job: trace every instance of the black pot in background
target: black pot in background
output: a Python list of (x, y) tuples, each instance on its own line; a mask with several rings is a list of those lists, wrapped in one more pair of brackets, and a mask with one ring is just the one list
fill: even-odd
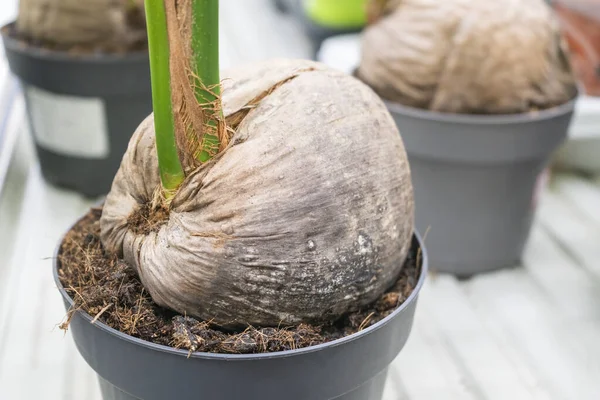
[[(274, 353), (238, 355), (203, 353), (193, 353), (155, 344), (132, 337), (111, 328), (100, 322), (92, 323), (92, 316), (77, 310), (71, 318), (70, 328), (78, 350), (86, 361), (97, 372), (104, 400), (162, 400), (166, 399), (191, 400), (199, 399), (222, 400), (244, 399), (249, 400), (330, 400), (381, 400), (389, 366), (404, 346), (410, 333), (418, 297), (427, 273), (427, 255), (419, 237), (414, 235), (411, 251), (421, 260), (420, 276), (414, 291), (404, 303), (388, 317), (361, 332), (327, 343), (302, 349)], [(59, 244), (53, 262), (53, 275), (68, 311), (74, 303), (64, 289), (58, 277)]]
[(438, 113), (404, 106), (396, 103), (387, 102), (388, 109), (394, 118), (404, 141), (410, 164), (415, 194), (416, 228), (423, 233), (427, 230), (426, 240), (432, 270), (467, 277), (482, 272), (518, 265), (530, 230), (544, 176), (544, 170), (552, 154), (565, 140), (574, 109), (575, 100), (554, 108), (516, 115), (471, 115)]
[(138, 125), (152, 110), (152, 105), (149, 62), (147, 52), (120, 55), (114, 54), (90, 54), (76, 55), (29, 46), (9, 34), (11, 27), (7, 26), (1, 30), (8, 61), (12, 72), (20, 78), (25, 96), (29, 124), (33, 135), (43, 175), (47, 181), (59, 186), (75, 190), (86, 196), (93, 197), (106, 194), (109, 190), (131, 136)]

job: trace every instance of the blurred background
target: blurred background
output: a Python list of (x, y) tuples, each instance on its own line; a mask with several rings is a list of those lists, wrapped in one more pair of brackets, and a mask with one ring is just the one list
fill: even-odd
[[(596, 96), (600, 94), (600, 3), (588, 1), (561, 2), (575, 6), (561, 10), (580, 83), (581, 92), (567, 141), (554, 156), (539, 185), (540, 198), (530, 237), (519, 266), (467, 279), (433, 272), (421, 296), (413, 330), (406, 348), (393, 365), (384, 400), (411, 399), (600, 399), (600, 101)], [(51, 262), (57, 243), (69, 226), (102, 197), (102, 193), (82, 193), (75, 188), (82, 182), (79, 174), (70, 188), (48, 182), (57, 177), (44, 177), (36, 143), (26, 116), (25, 89), (10, 72), (4, 51), (0, 59), (0, 400), (33, 399), (59, 400), (100, 399), (95, 374), (81, 359), (69, 335), (56, 328), (66, 314), (51, 275)], [(315, 58), (351, 74), (361, 55), (361, 30), (367, 19), (362, 7), (365, 1), (339, 0), (346, 7), (320, 8), (313, 0), (221, 0), (221, 64), (223, 68), (274, 57)], [(0, 25), (13, 21), (17, 14), (17, 0), (1, 0)], [(82, 172), (76, 165), (66, 173)]]

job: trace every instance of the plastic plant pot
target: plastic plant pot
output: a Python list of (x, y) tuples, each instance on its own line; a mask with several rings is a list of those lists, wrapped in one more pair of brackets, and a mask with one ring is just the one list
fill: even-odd
[(8, 62), (12, 71), (20, 80), (24, 91), (28, 120), (34, 139), (43, 175), (47, 181), (58, 186), (74, 190), (88, 197), (94, 197), (108, 193), (132, 133), (138, 125), (152, 110), (149, 63), (147, 52), (120, 55), (98, 54), (74, 55), (27, 45), (10, 36), (10, 24), (1, 29)]
[[(419, 238), (416, 234), (413, 238), (412, 250), (421, 261), (420, 275), (417, 285), (407, 300), (385, 319), (355, 334), (324, 344), (296, 350), (264, 354), (234, 355), (203, 353), (192, 353), (140, 340), (115, 330), (100, 322), (92, 323), (92, 316), (78, 310), (72, 316), (70, 328), (77, 347), (82, 356), (98, 375), (102, 394), (104, 400), (152, 400), (175, 399), (182, 400), (203, 398), (214, 400), (244, 399), (251, 400), (326, 400), (330, 399), (353, 400), (381, 400), (383, 393), (388, 367), (404, 346), (410, 334), (419, 292), (423, 285), (427, 271), (427, 254)], [(68, 311), (74, 303), (58, 280), (58, 249), (53, 261), (53, 275)]]
[(529, 233), (537, 202), (545, 177), (544, 170), (553, 153), (565, 140), (574, 109), (575, 99), (555, 108), (523, 114), (494, 116), (446, 114), (412, 108), (388, 102), (388, 107), (402, 134), (410, 162), (415, 195), (417, 229), (423, 232), (427, 231), (426, 239), (432, 270), (449, 273), (462, 277), (468, 277), (478, 273), (514, 266), (519, 263)]

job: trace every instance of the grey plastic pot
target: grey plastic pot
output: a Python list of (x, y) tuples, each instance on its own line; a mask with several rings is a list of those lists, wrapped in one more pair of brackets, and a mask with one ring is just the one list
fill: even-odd
[(12, 71), (20, 80), (24, 91), (29, 124), (33, 135), (42, 172), (46, 180), (58, 186), (72, 189), (90, 197), (106, 194), (109, 190), (131, 136), (138, 125), (152, 110), (149, 62), (147, 52), (118, 55), (97, 54), (76, 55), (29, 46), (13, 37), (9, 32), (14, 29), (10, 23), (1, 30), (7, 58)]
[(530, 229), (543, 179), (545, 168), (552, 154), (566, 138), (574, 108), (575, 100), (554, 108), (525, 114), (492, 116), (444, 114), (412, 108), (388, 102), (388, 107), (402, 135), (410, 161), (415, 195), (417, 229), (422, 232), (427, 231), (426, 240), (432, 270), (454, 274), (460, 277), (468, 277), (477, 273), (515, 266), (519, 263)]
[[(410, 334), (419, 292), (423, 285), (427, 269), (427, 255), (419, 237), (414, 235), (412, 251), (421, 259), (421, 273), (415, 289), (408, 299), (390, 315), (376, 324), (358, 333), (329, 343), (302, 349), (267, 354), (235, 355), (196, 353), (190, 355), (185, 351), (146, 342), (119, 332), (99, 322), (91, 323), (92, 317), (80, 311), (75, 312), (71, 320), (70, 328), (78, 350), (89, 365), (97, 372), (104, 400), (142, 400), (190, 399), (231, 400), (235, 399), (258, 400), (326, 400), (330, 399), (351, 400), (378, 400), (382, 398), (388, 367), (404, 346)], [(58, 280), (58, 248), (53, 263), (54, 278), (68, 310), (74, 304)]]

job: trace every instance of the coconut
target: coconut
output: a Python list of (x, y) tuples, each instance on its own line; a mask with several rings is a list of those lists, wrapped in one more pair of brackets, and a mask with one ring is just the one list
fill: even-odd
[[(19, 0), (19, 13), (17, 21), (17, 28), (20, 34), (30, 39), (70, 46), (75, 45), (113, 43), (125, 44), (141, 40), (146, 32), (138, 26), (131, 26), (131, 18), (143, 18), (143, 0)], [(138, 20), (134, 25), (139, 25)]]
[(576, 96), (576, 85), (566, 53), (567, 49), (552, 11), (544, 0), (387, 0), (372, 0), (370, 10), (371, 25), (365, 30), (362, 40), (362, 58), (356, 74), (387, 100), (414, 107), (449, 113), (494, 114), (527, 112), (559, 105)]
[(157, 304), (229, 329), (246, 325), (271, 326), (329, 321), (374, 301), (397, 280), (410, 246), (414, 221), (413, 193), (407, 157), (398, 131), (384, 104), (371, 89), (356, 79), (315, 62), (294, 60), (272, 60), (226, 72), (223, 84), (223, 110), (233, 135), (225, 151), (189, 174), (165, 210), (156, 200), (160, 187), (152, 116), (143, 122), (133, 136), (105, 203), (101, 219), (101, 237), (107, 251), (115, 252), (136, 270), (144, 286)]

